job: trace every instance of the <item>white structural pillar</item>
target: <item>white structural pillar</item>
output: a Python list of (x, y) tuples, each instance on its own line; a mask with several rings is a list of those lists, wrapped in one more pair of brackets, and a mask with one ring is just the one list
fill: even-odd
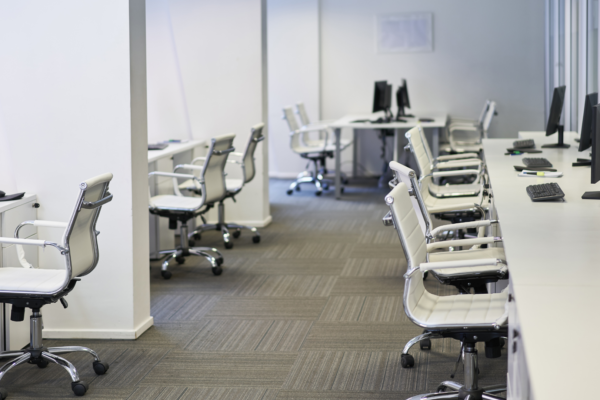
[[(69, 308), (65, 311), (59, 303), (44, 307), (44, 336), (48, 338), (109, 338), (134, 339), (151, 326), (148, 248), (148, 210), (145, 21), (145, 0), (56, 0), (0, 1), (0, 83), (0, 117), (4, 144), (8, 144), (14, 178), (18, 190), (37, 194), (39, 203), (38, 219), (65, 221), (72, 211), (80, 182), (99, 173), (112, 172), (114, 177), (110, 190), (115, 199), (103, 208), (98, 221), (100, 261), (95, 270), (81, 280), (67, 297)], [(53, 252), (48, 250), (40, 252), (40, 268), (62, 268)], [(60, 235), (48, 229), (39, 229), (39, 237), (60, 240)]]

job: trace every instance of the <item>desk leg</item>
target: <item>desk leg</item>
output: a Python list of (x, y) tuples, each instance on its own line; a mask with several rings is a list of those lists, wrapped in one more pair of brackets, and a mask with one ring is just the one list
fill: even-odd
[(401, 152), (399, 148), (400, 144), (400, 131), (397, 127), (395, 130), (394, 128), (394, 138), (393, 157), (393, 161), (394, 161), (398, 162)]
[(334, 130), (335, 138), (335, 183), (334, 181), (335, 187), (335, 195), (336, 199), (341, 199), (341, 146), (340, 142), (341, 134), (341, 128), (337, 128)]
[(356, 130), (353, 129), (353, 140), (352, 144), (353, 148), (353, 175), (352, 173), (353, 178), (357, 178), (357, 157), (358, 153), (357, 148), (357, 144), (356, 140), (357, 140)]
[(432, 141), (432, 149), (433, 157), (435, 158), (439, 156), (439, 140), (441, 132), (439, 131), (443, 128), (436, 128), (433, 130)]

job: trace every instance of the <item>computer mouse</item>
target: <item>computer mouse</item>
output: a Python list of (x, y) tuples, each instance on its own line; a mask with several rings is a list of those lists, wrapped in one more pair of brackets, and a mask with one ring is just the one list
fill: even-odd
[(5, 192), (1, 191), (0, 192), (0, 197), (4, 197), (5, 196)]

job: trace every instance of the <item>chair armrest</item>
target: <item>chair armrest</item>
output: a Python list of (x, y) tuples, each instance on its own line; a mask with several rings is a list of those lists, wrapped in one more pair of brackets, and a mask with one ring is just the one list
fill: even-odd
[(31, 245), (35, 246), (44, 247), (49, 246), (57, 248), (63, 255), (69, 252), (64, 248), (53, 242), (42, 240), (26, 239), (12, 238), (0, 237), (0, 243), (4, 243), (18, 245)]
[(433, 262), (423, 263), (418, 266), (413, 268), (407, 272), (404, 276), (404, 278), (408, 278), (412, 276), (415, 272), (420, 271), (425, 271), (445, 269), (454, 268), (469, 268), (487, 266), (495, 266), (500, 264), (505, 265), (505, 263), (503, 260), (492, 258), (486, 259), (462, 260), (455, 261), (451, 261)]
[(499, 222), (495, 220), (480, 220), (476, 221), (461, 223), (449, 224), (438, 227), (431, 231), (431, 235), (435, 237), (439, 233), (447, 230), (451, 230), (471, 228), (475, 228), (489, 226), (495, 223)]
[(483, 161), (474, 159), (467, 159), (463, 160), (456, 160), (434, 163), (434, 167), (439, 169), (448, 168), (471, 167), (480, 167), (483, 165)]
[(393, 226), (393, 220), (391, 212), (392, 211), (388, 211), (382, 219), (383, 225), (386, 226)]
[(191, 164), (195, 164), (200, 161), (204, 162), (205, 160), (206, 162), (206, 157), (197, 157), (192, 160)]
[(452, 171), (439, 171), (433, 172), (432, 171), (431, 176), (435, 178), (441, 177), (454, 176), (473, 175), (477, 175), (481, 172), (478, 170), (454, 170)]
[(478, 154), (476, 153), (462, 153), (464, 154), (460, 154), (442, 155), (435, 158), (439, 161), (454, 160), (459, 160), (473, 158), (478, 158)]
[[(188, 170), (195, 170), (202, 171), (204, 168), (204, 166), (201, 166), (189, 164), (179, 164), (181, 165), (177, 165), (174, 169), (174, 172), (181, 169)], [(200, 179), (194, 175), (197, 179)]]
[(433, 250), (442, 248), (464, 246), (469, 246), (484, 244), (491, 244), (497, 242), (501, 242), (503, 238), (495, 237), (482, 237), (484, 238), (467, 239), (451, 240), (427, 244), (427, 251), (430, 252)]
[(464, 125), (451, 125), (449, 128), (449, 132), (451, 133), (454, 131), (478, 131), (481, 129), (480, 128), (476, 126)]
[(233, 152), (229, 154), (230, 158), (232, 156), (242, 157), (245, 155), (242, 153), (237, 152)]
[[(162, 176), (175, 178), (188, 179), (193, 179), (200, 182), (204, 182), (196, 176), (195, 175), (187, 174), (172, 173), (159, 171), (149, 172), (149, 177), (154, 176)], [(203, 168), (198, 166), (190, 165), (184, 165), (187, 167), (195, 167), (192, 169), (199, 168)]]
[(483, 198), (481, 198), (479, 203), (472, 202), (468, 202), (457, 204), (442, 205), (428, 208), (429, 212), (433, 214), (448, 212), (456, 212), (469, 211), (474, 209), (478, 209), (482, 208), (481, 204), (483, 203)]
[(21, 225), (32, 225), (38, 227), (42, 227), (61, 228), (66, 228), (69, 224), (66, 222), (47, 221), (43, 220), (33, 220), (31, 221), (25, 221), (20, 224)]

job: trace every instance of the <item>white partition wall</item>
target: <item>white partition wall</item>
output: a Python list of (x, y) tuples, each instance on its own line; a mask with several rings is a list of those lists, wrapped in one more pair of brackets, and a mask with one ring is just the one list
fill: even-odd
[[(135, 338), (151, 326), (149, 291), (147, 184), (147, 152), (144, 0), (63, 0), (57, 1), (31, 0), (26, 2), (0, 2), (0, 94), (0, 118), (2, 125), (3, 144), (8, 143), (16, 189), (37, 194), (40, 205), (37, 218), (63, 222), (69, 217), (77, 196), (79, 183), (92, 176), (109, 171), (115, 175), (110, 189), (115, 199), (103, 208), (98, 221), (100, 261), (95, 271), (82, 279), (68, 297), (69, 308), (65, 311), (59, 303), (43, 307), (45, 337), (62, 338)], [(41, 268), (55, 267), (57, 258), (51, 248), (40, 252)], [(39, 237), (60, 240), (56, 232), (39, 228)]]
[[(263, 103), (266, 99), (266, 77), (262, 75), (266, 67), (263, 22), (264, 0), (231, 0), (209, 1), (183, 0), (150, 0), (148, 4), (148, 36), (161, 39), (148, 42), (149, 62), (156, 63), (160, 61), (161, 65), (149, 65), (149, 132), (158, 132), (154, 138), (165, 140), (174, 136), (166, 128), (170, 125), (179, 132), (183, 129), (185, 115), (189, 116), (191, 134), (194, 139), (205, 140), (228, 133), (236, 133), (236, 151), (242, 151), (249, 137), (251, 125), (266, 121), (266, 109)], [(259, 145), (256, 152), (257, 176), (237, 197), (238, 202), (226, 201), (226, 220), (256, 226), (266, 226), (271, 220), (268, 198), (267, 151), (270, 129), (266, 129), (267, 139)], [(175, 99), (169, 108), (164, 108), (165, 100), (163, 95)], [(233, 169), (229, 171), (229, 177), (235, 177), (239, 172)], [(181, 91), (177, 86), (176, 73), (181, 79)], [(172, 32), (173, 41), (169, 49), (169, 36)], [(211, 212), (210, 219), (214, 219), (217, 214)], [(182, 102), (177, 97), (178, 93), (184, 97)], [(172, 31), (166, 28), (168, 23)]]

